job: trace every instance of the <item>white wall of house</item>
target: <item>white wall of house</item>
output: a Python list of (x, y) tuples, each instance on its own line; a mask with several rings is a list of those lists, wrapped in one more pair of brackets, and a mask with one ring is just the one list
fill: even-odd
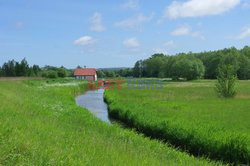
[(88, 80), (86, 79), (91, 78), (91, 80), (94, 79), (94, 81), (97, 81), (97, 74), (93, 75), (95, 76), (76, 76), (74, 77), (78, 80)]
[(87, 78), (84, 76), (76, 76), (74, 77), (78, 80), (85, 80)]
[(95, 74), (95, 81), (97, 81), (97, 74)]

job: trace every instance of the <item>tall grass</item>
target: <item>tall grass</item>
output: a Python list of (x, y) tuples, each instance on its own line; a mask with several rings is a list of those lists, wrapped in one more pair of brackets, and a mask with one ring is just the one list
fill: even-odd
[(105, 95), (105, 99), (109, 106), (109, 112), (111, 116), (120, 120), (130, 127), (132, 127), (148, 136), (161, 139), (174, 145), (195, 155), (208, 157), (214, 159), (236, 164), (250, 164), (250, 123), (249, 119), (250, 115), (249, 108), (250, 90), (249, 81), (241, 82), (241, 89), (236, 99), (219, 99), (214, 91), (214, 81), (194, 81), (196, 82), (166, 83), (165, 88), (160, 90), (152, 89), (140, 89), (106, 90)]
[(217, 163), (211, 162), (204, 159), (198, 159), (176, 150), (161, 142), (149, 139), (137, 134), (132, 131), (123, 129), (116, 125), (109, 125), (97, 119), (85, 109), (76, 106), (74, 96), (80, 92), (84, 93), (84, 85), (70, 84), (69, 80), (64, 81), (50, 80), (51, 81), (42, 80), (40, 81), (0, 81), (0, 165), (217, 165)]

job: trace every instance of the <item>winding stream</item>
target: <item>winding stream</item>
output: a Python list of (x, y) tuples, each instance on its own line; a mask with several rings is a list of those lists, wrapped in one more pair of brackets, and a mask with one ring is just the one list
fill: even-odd
[(87, 109), (94, 115), (101, 120), (108, 123), (109, 124), (111, 124), (111, 120), (109, 119), (108, 112), (107, 104), (105, 103), (103, 99), (104, 89), (100, 89), (96, 90), (92, 90), (88, 91), (84, 94), (77, 97), (76, 96), (76, 101), (77, 105), (78, 105)]

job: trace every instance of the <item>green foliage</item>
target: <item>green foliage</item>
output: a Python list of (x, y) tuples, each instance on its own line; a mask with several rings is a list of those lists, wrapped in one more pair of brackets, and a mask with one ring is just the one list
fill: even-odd
[(238, 75), (239, 80), (240, 79), (250, 79), (250, 73), (249, 75), (250, 65), (250, 50), (248, 46), (247, 46), (242, 49), (238, 50), (234, 47), (226, 49), (215, 51), (206, 52), (200, 53), (196, 53), (195, 56), (203, 61), (203, 62), (205, 66), (205, 78), (212, 79), (213, 79), (217, 78), (218, 74), (218, 68), (222, 65), (232, 65)]
[(29, 66), (27, 61), (25, 60), (27, 59), (23, 59), (20, 64), (19, 67), (19, 75), (22, 76), (28, 76), (29, 72)]
[(136, 77), (141, 77), (142, 75), (142, 67), (143, 63), (142, 65), (142, 60), (140, 60), (136, 62), (134, 67), (133, 70), (133, 76)]
[(28, 63), (25, 58), (19, 63), (14, 60), (9, 61), (5, 63), (4, 63), (1, 69), (1, 76), (9, 77), (22, 76), (38, 76), (39, 74), (40, 69), (38, 65), (34, 65), (33, 67), (29, 67)]
[(167, 57), (165, 55), (161, 54), (155, 54), (150, 57), (150, 58), (143, 61), (141, 67), (142, 65), (143, 76), (146, 77), (158, 77), (160, 72), (165, 72), (163, 71), (164, 65), (167, 61)]
[(211, 162), (204, 159), (198, 159), (178, 151), (159, 141), (149, 139), (135, 132), (121, 128), (120, 126), (115, 124), (109, 125), (97, 119), (87, 110), (77, 106), (75, 103), (74, 96), (84, 92), (84, 85), (76, 86), (79, 82), (72, 80), (72, 83), (77, 83), (70, 86), (64, 86), (64, 82), (50, 79), (48, 85), (45, 81), (0, 81), (0, 98), (1, 104), (0, 115), (0, 165), (157, 165), (207, 165), (219, 165), (219, 163)]
[(112, 78), (116, 77), (116, 75), (115, 71), (103, 71), (105, 76), (105, 77)]
[(181, 53), (174, 56), (170, 56), (162, 54), (154, 54), (149, 58), (144, 60), (140, 60), (135, 63), (133, 70), (133, 77), (166, 77), (174, 79), (172, 80), (177, 80), (181, 77), (188, 80), (192, 80), (203, 77), (207, 79), (216, 79), (218, 75), (218, 70), (219, 66), (224, 65), (232, 65), (237, 74), (239, 79), (250, 79), (250, 47), (247, 46), (239, 50), (233, 47), (231, 48), (215, 51), (196, 53), (188, 52), (190, 53)]
[(55, 78), (59, 77), (63, 78), (69, 76), (73, 76), (73, 71), (65, 68), (63, 66), (59, 68), (58, 67), (50, 66), (46, 66), (42, 68), (41, 68), (37, 65), (29, 66), (28, 61), (27, 63), (26, 59), (23, 59), (20, 63), (15, 61), (16, 60), (7, 61), (9, 62), (4, 63), (2, 67), (0, 67), (0, 76), (10, 77), (23, 76), (27, 77), (28, 76), (35, 77), (40, 76), (48, 78)]
[(131, 68), (108, 68), (106, 69), (101, 69), (97, 70), (97, 74), (98, 78), (107, 78), (122, 77), (129, 77), (133, 76), (133, 72)]
[(34, 75), (38, 76), (41, 70), (39, 66), (37, 65), (33, 65), (32, 70), (34, 73)]
[(181, 59), (176, 61), (176, 62), (173, 66), (172, 70), (174, 70), (176, 74), (171, 77), (178, 78), (186, 78), (188, 80), (193, 80), (195, 79), (202, 78), (204, 74), (204, 66), (202, 62), (198, 59), (193, 57), (182, 57)]
[(15, 68), (16, 62), (14, 60), (10, 60), (12, 61), (9, 61), (3, 64), (2, 69), (3, 76), (16, 76), (16, 73)]
[(105, 76), (104, 72), (100, 70), (97, 70), (97, 77), (100, 78), (104, 78)]
[(236, 165), (241, 163), (249, 166), (250, 160), (250, 123), (249, 118), (250, 114), (249, 110), (250, 90), (249, 81), (241, 81), (239, 85), (239, 92), (236, 98), (225, 100), (222, 98), (218, 98), (213, 86), (215, 81), (198, 81), (188, 82), (167, 82), (163, 89), (120, 89), (122, 90), (110, 89), (105, 91), (105, 99), (108, 104), (111, 117), (118, 119), (127, 125), (153, 138), (157, 138), (168, 142), (184, 151), (188, 151), (195, 155), (203, 155), (217, 160), (221, 160), (232, 163)]
[(47, 78), (57, 78), (58, 76), (57, 72), (55, 71), (48, 71)]
[(118, 71), (118, 75), (121, 77), (132, 77), (134, 75), (133, 70), (134, 69), (128, 68), (124, 69), (122, 69)]
[(239, 67), (237, 71), (237, 75), (240, 79), (245, 80), (250, 78), (250, 59), (248, 58), (246, 57), (248, 56), (242, 55), (238, 58)]
[(234, 97), (236, 94), (235, 83), (237, 78), (235, 72), (235, 67), (234, 69), (232, 65), (222, 65), (218, 70), (218, 74), (216, 86), (216, 90), (219, 95), (226, 98)]
[(173, 80), (181, 78), (184, 78), (188, 80), (192, 80), (197, 79), (203, 77), (204, 73), (204, 66), (202, 62), (198, 59), (193, 56), (180, 55), (174, 57), (166, 56), (162, 54), (155, 54), (150, 57), (150, 58), (143, 61), (137, 61), (133, 69), (134, 75), (136, 77), (140, 76), (147, 77), (156, 77), (160, 78), (169, 77), (173, 79)]
[(66, 78), (66, 73), (67, 75), (66, 70), (64, 67), (60, 67), (62, 68), (59, 68), (57, 73), (58, 77), (64, 78), (65, 76)]
[(73, 74), (72, 75), (73, 71), (71, 70), (69, 70), (64, 67), (63, 66), (59, 68), (52, 66), (46, 66), (42, 68), (41, 71), (41, 76), (47, 78), (56, 78), (58, 77), (63, 78), (68, 76), (72, 76)]

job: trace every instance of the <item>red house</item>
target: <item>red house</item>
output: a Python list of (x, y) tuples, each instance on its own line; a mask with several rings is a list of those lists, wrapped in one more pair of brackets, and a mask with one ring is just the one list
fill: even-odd
[(75, 78), (79, 80), (90, 80), (97, 81), (97, 70), (93, 68), (77, 68), (76, 70), (75, 68), (74, 74)]

